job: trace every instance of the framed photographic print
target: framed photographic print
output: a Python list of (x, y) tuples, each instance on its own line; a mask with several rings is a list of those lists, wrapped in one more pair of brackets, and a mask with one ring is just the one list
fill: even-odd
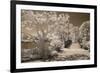
[(19, 72), (38, 71), (49, 70), (68, 69), (85, 68), (96, 67), (97, 65), (97, 7), (92, 5), (85, 5), (71, 4), (51, 3), (43, 2), (23, 1), (11, 1), (11, 72)]

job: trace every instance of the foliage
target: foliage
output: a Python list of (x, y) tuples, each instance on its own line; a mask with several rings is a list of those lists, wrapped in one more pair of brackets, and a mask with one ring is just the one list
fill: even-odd
[[(57, 52), (61, 51), (61, 49), (66, 48), (63, 46), (67, 46), (72, 44), (71, 43), (76, 42), (79, 40), (81, 40), (80, 44), (84, 45), (83, 44), (86, 43), (82, 40), (84, 39), (89, 42), (90, 34), (89, 35), (90, 31), (90, 25), (89, 21), (84, 22), (80, 27), (79, 29), (79, 27), (74, 25), (75, 24), (70, 23), (70, 16), (69, 14), (64, 12), (48, 11), (41, 11), (33, 10), (35, 11), (29, 10), (22, 10), (21, 13), (21, 28), (22, 32), (21, 30), (22, 35), (21, 37), (22, 41), (28, 40), (29, 41), (34, 42), (32, 43), (36, 46), (33, 48), (32, 47), (33, 51), (32, 53), (33, 55), (38, 55), (40, 59), (41, 58), (44, 62), (45, 61), (50, 58), (54, 58), (54, 56), (57, 56)], [(70, 40), (70, 43), (67, 42), (65, 41), (67, 41)], [(88, 47), (90, 46), (85, 44), (85, 46), (89, 46)], [(86, 36), (86, 40), (85, 38)], [(34, 58), (36, 57), (32, 57)]]
[(80, 32), (79, 36), (80, 35), (79, 41), (82, 48), (89, 50), (90, 48), (90, 22), (88, 21), (87, 21), (83, 22), (84, 23), (80, 26), (79, 30)]

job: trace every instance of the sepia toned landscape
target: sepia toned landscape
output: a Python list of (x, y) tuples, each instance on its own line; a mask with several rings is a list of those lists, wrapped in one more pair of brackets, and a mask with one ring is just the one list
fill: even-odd
[(89, 60), (90, 58), (90, 23), (90, 15), (89, 13), (85, 13), (67, 12), (49, 11), (31, 10), (26, 10), (22, 9), (21, 12), (21, 62), (41, 62), (58, 61), (64, 61), (85, 60)]

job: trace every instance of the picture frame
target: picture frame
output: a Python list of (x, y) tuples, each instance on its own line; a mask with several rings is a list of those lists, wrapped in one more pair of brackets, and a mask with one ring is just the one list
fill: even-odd
[[(97, 67), (97, 6), (91, 5), (72, 4), (56, 3), (41, 2), (27, 1), (11, 1), (11, 38), (10, 36), (11, 44), (10, 42), (11, 50), (11, 63), (10, 61), (11, 67), (10, 65), (11, 71), (12, 73), (15, 72), (24, 72), (37, 71), (54, 70), (71, 69), (89, 68), (93, 67)], [(89, 24), (90, 30), (90, 40), (91, 38), (90, 45), (91, 45), (90, 48), (90, 59), (87, 61), (83, 60), (79, 61), (74, 61), (76, 62), (71, 61), (51, 62), (44, 62), (34, 63), (36, 62), (27, 63), (21, 62), (22, 60), (21, 61), (22, 56), (21, 58), (22, 53), (20, 49), (22, 48), (22, 36), (21, 38), (22, 34), (22, 25), (21, 27), (22, 23), (22, 10), (24, 13), (26, 9), (26, 13), (33, 10), (34, 14), (36, 10), (37, 13), (40, 13), (38, 12), (39, 10), (41, 14), (44, 10), (44, 13), (49, 13), (51, 10), (51, 13), (55, 11), (56, 14), (61, 14), (58, 12), (66, 13), (66, 12), (70, 14), (70, 12), (76, 12), (78, 14), (84, 13), (82, 14), (86, 13), (90, 15), (88, 17), (90, 20), (90, 26)], [(28, 18), (27, 16), (26, 19)], [(46, 11), (48, 12), (45, 12)]]

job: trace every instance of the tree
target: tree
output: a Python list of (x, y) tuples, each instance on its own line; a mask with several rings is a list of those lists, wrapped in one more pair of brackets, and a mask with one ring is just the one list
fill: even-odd
[(89, 50), (90, 48), (90, 21), (87, 21), (83, 22), (79, 29), (80, 33), (79, 36), (80, 36), (79, 40), (80, 38), (80, 44), (82, 48), (87, 49)]
[(73, 41), (76, 42), (78, 41), (79, 35), (79, 27), (78, 26), (74, 26), (74, 33), (72, 34), (75, 34), (71, 37), (73, 37)]
[[(26, 10), (22, 10), (22, 20), (21, 18), (22, 22), (22, 34), (23, 34), (22, 38), (30, 40), (31, 38), (36, 45), (36, 49), (37, 48), (39, 49), (38, 53), (41, 57), (44, 61), (45, 60), (50, 56), (53, 49), (57, 49), (55, 48), (58, 47), (60, 44), (60, 49), (62, 45), (62, 41), (63, 43), (63, 45), (66, 38), (67, 36), (68, 38), (69, 32), (68, 34), (69, 30), (69, 26), (70, 28), (69, 22), (69, 18), (70, 16), (66, 13), (59, 12), (55, 12), (51, 11), (52, 12), (46, 11), (38, 11)], [(58, 43), (53, 41), (56, 40), (58, 41)], [(55, 44), (56, 46), (52, 46)], [(23, 37), (28, 36), (25, 38)], [(56, 39), (54, 38), (55, 36), (56, 38)], [(51, 44), (54, 43), (53, 45)]]
[(80, 33), (79, 36), (80, 34), (80, 38), (82, 38), (86, 37), (86, 40), (89, 41), (90, 39), (90, 21), (86, 21), (84, 22), (83, 22), (79, 29)]

